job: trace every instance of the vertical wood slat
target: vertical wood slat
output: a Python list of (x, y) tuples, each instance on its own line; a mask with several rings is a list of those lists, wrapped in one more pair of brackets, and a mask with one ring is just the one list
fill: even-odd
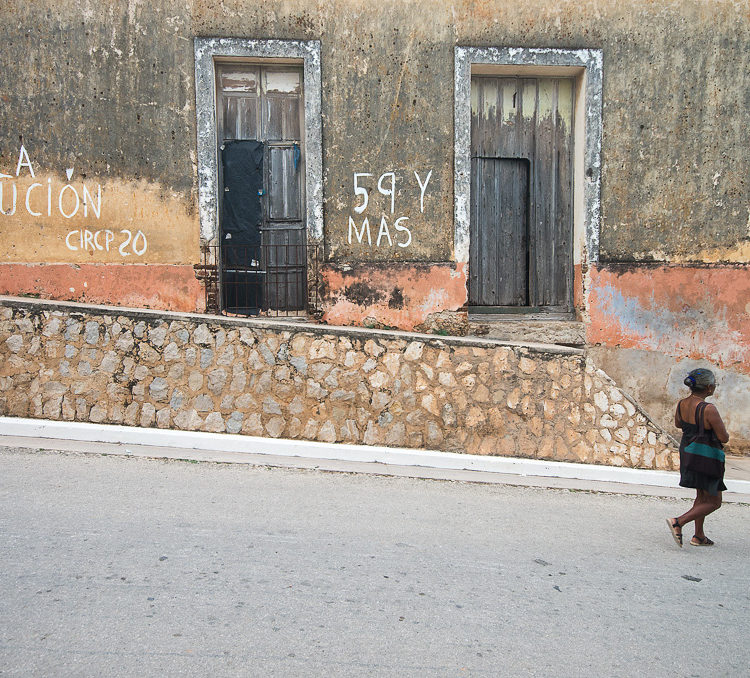
[(530, 288), (532, 304), (543, 305), (547, 302), (545, 288), (548, 283), (549, 272), (546, 264), (551, 243), (549, 228), (550, 211), (549, 206), (550, 170), (552, 150), (552, 116), (553, 98), (549, 79), (538, 80), (538, 91), (537, 122), (535, 134), (534, 173), (534, 195), (535, 219), (530, 230), (531, 245)]
[[(471, 189), (470, 220), (469, 257), (470, 264), (469, 269), (469, 305), (479, 305), (479, 240), (481, 236), (481, 231), (479, 225), (479, 202), (481, 194), (479, 190), (479, 170), (478, 166), (480, 161), (477, 157), (471, 157), (471, 164), (470, 191)], [(474, 124), (472, 128), (474, 131)]]
[(268, 95), (265, 99), (264, 122), (265, 127), (264, 132), (265, 139), (279, 141), (300, 140), (300, 96)]
[(222, 127), (219, 133), (219, 138), (223, 140), (233, 139), (235, 138), (237, 123), (237, 100), (233, 97), (223, 97), (223, 108)]
[(558, 83), (558, 110), (556, 134), (556, 142), (558, 158), (557, 189), (558, 198), (554, 215), (554, 222), (557, 227), (555, 238), (557, 245), (559, 271), (557, 277), (559, 281), (555, 297), (558, 303), (568, 309), (573, 309), (573, 209), (573, 168), (574, 88), (572, 79), (560, 79)]
[(255, 140), (260, 138), (258, 120), (259, 97), (225, 96), (223, 100), (223, 123), (220, 130), (220, 138), (227, 140)]
[(298, 161), (296, 168), (294, 159), (295, 153), (295, 145), (275, 145), (269, 147), (268, 180), (268, 215), (270, 220), (284, 220), (291, 221), (301, 219), (301, 167)]
[(480, 188), (482, 192), (480, 222), (481, 235), (480, 240), (480, 281), (483, 303), (487, 304), (493, 298), (492, 294), (497, 288), (497, 268), (493, 266), (496, 262), (488, 257), (489, 244), (496, 239), (496, 229), (498, 225), (497, 212), (497, 202), (500, 197), (497, 190), (496, 171), (496, 163), (482, 158), (481, 165)]
[(256, 139), (258, 135), (258, 115), (259, 101), (258, 97), (242, 97), (238, 99), (238, 112), (239, 116), (238, 125), (238, 138), (243, 139)]

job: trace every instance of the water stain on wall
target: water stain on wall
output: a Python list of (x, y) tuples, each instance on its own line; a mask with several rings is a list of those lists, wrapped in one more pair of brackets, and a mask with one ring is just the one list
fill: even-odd
[[(344, 270), (328, 266), (322, 272), (327, 295), (323, 320), (331, 324), (342, 325), (354, 325), (374, 321), (380, 326), (395, 327), (410, 330), (424, 323), (430, 315), (444, 311), (454, 311), (463, 307), (467, 300), (466, 264), (412, 264), (399, 264), (361, 265)], [(377, 291), (391, 289), (389, 296)]]
[(744, 267), (713, 267), (631, 266), (624, 267), (592, 268), (589, 301), (590, 322), (587, 328), (587, 340), (593, 344), (660, 351), (669, 356), (687, 358), (705, 358), (723, 367), (750, 375), (750, 320), (748, 304), (750, 297), (750, 279)]

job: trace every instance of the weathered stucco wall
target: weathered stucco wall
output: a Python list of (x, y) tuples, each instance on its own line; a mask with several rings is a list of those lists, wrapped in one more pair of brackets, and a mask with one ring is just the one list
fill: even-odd
[(667, 430), (671, 430), (676, 401), (688, 393), (682, 382), (686, 374), (696, 367), (708, 367), (715, 370), (719, 384), (714, 400), (726, 421), (731, 438), (730, 445), (734, 453), (750, 452), (750, 274), (745, 266), (710, 266), (694, 267), (653, 265), (649, 266), (610, 264), (592, 269), (588, 309), (587, 340), (597, 363), (616, 379), (617, 383), (636, 398)]
[(326, 266), (323, 272), (324, 296), (326, 300), (323, 320), (334, 325), (362, 325), (370, 327), (394, 327), (407, 330), (440, 331), (455, 335), (467, 334), (468, 318), (467, 312), (454, 312), (465, 304), (467, 283), (465, 264), (429, 264), (393, 264), (374, 267), (363, 265), (339, 267)]
[(709, 359), (722, 368), (750, 375), (750, 275), (746, 267), (725, 268), (662, 266), (631, 266), (612, 265), (592, 269), (589, 302), (590, 321), (587, 327), (588, 343), (658, 351), (672, 357)]
[[(453, 123), (454, 46), (601, 49), (603, 57), (603, 114), (600, 261), (577, 260), (574, 296), (578, 315), (589, 324), (588, 341), (611, 351), (648, 351), (669, 360), (704, 359), (738, 378), (748, 375), (748, 310), (733, 290), (746, 291), (750, 258), (750, 155), (745, 136), (750, 124), (750, 7), (746, 0), (580, 1), (457, 0), (453, 2), (389, 0), (371, 6), (354, 0), (310, 3), (305, 0), (224, 0), (221, 4), (204, 0), (41, 0), (0, 4), (0, 187), (0, 292), (185, 311), (201, 310), (204, 295), (191, 267), (199, 258), (193, 37), (204, 36), (321, 41), (325, 266), (323, 316), (326, 322), (453, 332), (465, 327), (467, 269), (454, 259)], [(615, 270), (610, 263), (665, 263), (664, 271), (646, 266)], [(658, 406), (664, 412), (672, 395), (665, 387)], [(691, 296), (684, 291), (694, 285), (711, 291)], [(734, 409), (731, 414), (742, 430), (744, 418)]]
[[(192, 37), (205, 36), (322, 40), (325, 230), (328, 255), (334, 267), (355, 262), (443, 262), (452, 260), (453, 232), (453, 50), (455, 45), (602, 48), (604, 57), (604, 118), (601, 250), (603, 260), (746, 261), (750, 203), (746, 183), (750, 162), (743, 135), (750, 121), (749, 55), (750, 19), (746, 2), (696, 0), (562, 3), (545, 0), (520, 4), (501, 0), (468, 0), (449, 3), (392, 1), (371, 6), (348, 0), (325, 3), (229, 0), (218, 4), (201, 0), (39, 2), (4, 4), (0, 11), (0, 33), (4, 46), (0, 76), (0, 165), (7, 208), (12, 182), (18, 182), (19, 207), (13, 216), (0, 215), (0, 247), (5, 262), (140, 263), (190, 265), (199, 259), (195, 191), (195, 110)], [(56, 201), (64, 185), (102, 187), (102, 216), (62, 216)], [(22, 142), (37, 175), (30, 215), (24, 203), (30, 175), (26, 164), (15, 177)], [(140, 235), (137, 250), (124, 261), (118, 249), (128, 234)], [(64, 241), (72, 230), (84, 231), (83, 249), (73, 250)], [(68, 188), (61, 204), (71, 213), (73, 193)], [(47, 178), (52, 184), (52, 208), (47, 215)], [(379, 323), (396, 325), (385, 309)], [(365, 217), (369, 219), (370, 239), (361, 233)], [(107, 229), (113, 233), (110, 249), (96, 247), (108, 240)]]
[(690, 393), (682, 382), (689, 371), (698, 367), (707, 367), (715, 372), (718, 384), (716, 392), (710, 399), (718, 408), (730, 435), (727, 451), (733, 454), (750, 455), (750, 376), (733, 370), (723, 369), (710, 359), (694, 359), (671, 356), (658, 351), (632, 348), (619, 348), (602, 345), (593, 347), (587, 350), (593, 361), (615, 380), (619, 387), (636, 399), (643, 408), (667, 431), (678, 436), (679, 432), (674, 426), (674, 415), (677, 402)]
[(5, 299), (0, 301), (0, 414), (246, 434), (336, 442), (379, 444), (482, 454), (531, 457), (655, 468), (674, 468), (678, 455), (667, 437), (603, 373), (595, 369), (580, 350), (546, 346), (504, 346), (498, 342), (259, 321), (134, 311)]
[[(0, 235), (0, 291), (56, 297), (196, 310), (202, 300), (191, 267), (199, 258), (198, 226), (195, 207), (193, 72), (189, 6), (181, 2), (78, 2), (3, 3), (0, 12), (3, 51), (0, 72), (0, 175), (1, 194)], [(51, 272), (35, 265), (40, 262), (70, 263)]]

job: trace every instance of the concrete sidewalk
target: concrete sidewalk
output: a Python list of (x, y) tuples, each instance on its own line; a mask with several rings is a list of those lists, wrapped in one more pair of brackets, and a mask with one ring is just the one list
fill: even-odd
[[(277, 467), (325, 470), (333, 472), (358, 473), (442, 480), (555, 488), (652, 496), (688, 497), (694, 491), (678, 487), (679, 473), (530, 459), (492, 457), (408, 449), (320, 443), (194, 432), (0, 417), (0, 446), (61, 452), (171, 459)], [(735, 503), (750, 503), (750, 457), (728, 457), (725, 481), (729, 490), (724, 493), (724, 501)]]

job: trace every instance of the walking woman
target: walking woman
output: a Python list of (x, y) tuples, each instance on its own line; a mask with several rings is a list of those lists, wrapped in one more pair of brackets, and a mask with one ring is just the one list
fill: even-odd
[[(696, 498), (691, 509), (681, 516), (667, 519), (667, 523), (677, 544), (682, 548), (682, 526), (694, 521), (695, 532), (689, 544), (696, 546), (711, 546), (715, 543), (704, 534), (704, 518), (720, 507), (722, 502), (722, 491), (726, 490), (723, 480), (724, 463), (721, 448), (729, 439), (725, 426), (715, 405), (704, 402), (706, 398), (713, 395), (716, 389), (715, 375), (709, 369), (695, 369), (689, 373), (683, 383), (691, 389), (691, 395), (679, 402), (675, 414), (675, 425), (683, 431), (680, 447), (680, 486), (696, 489)], [(696, 439), (708, 442), (702, 448), (709, 447), (708, 456), (690, 454), (686, 449)], [(715, 450), (715, 454), (711, 454), (711, 449)]]

